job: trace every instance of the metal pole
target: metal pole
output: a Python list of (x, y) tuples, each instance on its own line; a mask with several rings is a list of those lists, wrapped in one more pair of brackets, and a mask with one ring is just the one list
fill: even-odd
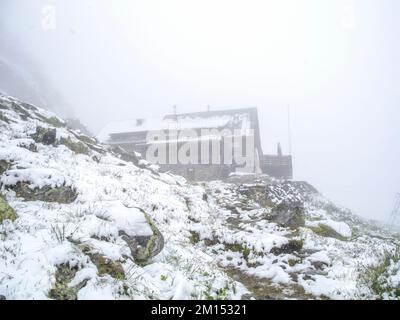
[(396, 196), (396, 199), (394, 207), (389, 219), (388, 224), (388, 225), (393, 227), (400, 221), (398, 221), (400, 218), (400, 194), (399, 192)]

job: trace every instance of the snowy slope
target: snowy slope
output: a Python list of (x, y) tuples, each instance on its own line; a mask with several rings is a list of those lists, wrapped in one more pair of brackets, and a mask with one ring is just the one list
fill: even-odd
[[(0, 294), (9, 299), (56, 299), (66, 293), (77, 299), (168, 299), (315, 298), (376, 298), (378, 294), (371, 289), (365, 272), (379, 265), (383, 256), (396, 251), (398, 240), (385, 231), (375, 229), (344, 210), (337, 207), (303, 183), (257, 182), (244, 184), (219, 181), (193, 185), (180, 177), (156, 172), (152, 167), (139, 167), (124, 161), (91, 138), (69, 129), (53, 114), (10, 97), (0, 96), (0, 159), (10, 165), (1, 175), (1, 192), (19, 217), (14, 221), (5, 220), (0, 226)], [(151, 236), (152, 230), (143, 212), (149, 216), (163, 235), (165, 244), (161, 252), (145, 263), (135, 261), (123, 234), (138, 237)], [(22, 198), (15, 187), (27, 184), (32, 193), (45, 188), (66, 188), (76, 195), (68, 201), (48, 202)], [(294, 228), (272, 219), (271, 215), (279, 204), (301, 202), (304, 223)], [(389, 284), (385, 298), (394, 298), (391, 289), (399, 283), (398, 262), (389, 259), (382, 281)], [(69, 143), (39, 143), (33, 140), (38, 127), (56, 130), (55, 141), (69, 141)], [(99, 261), (106, 261), (107, 271)]]

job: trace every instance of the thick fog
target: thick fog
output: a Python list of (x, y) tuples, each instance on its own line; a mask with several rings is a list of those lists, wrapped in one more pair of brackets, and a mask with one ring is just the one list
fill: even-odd
[(264, 153), (274, 153), (278, 142), (282, 143), (284, 153), (288, 152), (287, 108), (290, 104), (295, 179), (309, 181), (329, 197), (365, 217), (386, 220), (394, 203), (394, 194), (400, 191), (400, 127), (400, 44), (400, 2), (396, 0), (312, 0), (292, 1), (176, 0), (144, 1), (68, 0), (50, 1), (0, 0), (0, 89), (42, 103), (64, 115), (74, 114), (95, 133), (111, 120), (157, 116), (171, 113), (175, 104), (178, 112), (204, 111), (209, 106), (214, 109), (258, 106)]

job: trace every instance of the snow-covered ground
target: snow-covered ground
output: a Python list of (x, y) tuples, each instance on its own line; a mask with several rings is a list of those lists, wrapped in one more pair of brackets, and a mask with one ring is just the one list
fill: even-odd
[[(374, 298), (380, 297), (370, 286), (365, 274), (382, 263), (382, 258), (395, 253), (399, 240), (384, 230), (374, 227), (336, 206), (309, 188), (306, 183), (256, 182), (248, 184), (216, 182), (192, 184), (180, 177), (156, 172), (153, 167), (143, 165), (139, 167), (124, 161), (89, 138), (67, 128), (62, 121), (47, 111), (22, 103), (12, 97), (0, 96), (0, 157), (8, 166), (1, 176), (1, 192), (18, 216), (15, 221), (5, 220), (0, 226), (0, 294), (9, 299), (46, 299), (57, 298), (59, 293), (71, 292), (76, 299), (238, 299), (251, 298), (266, 299), (283, 298), (302, 299), (325, 298), (337, 299)], [(138, 238), (150, 236), (153, 232), (144, 212), (150, 217), (163, 236), (165, 245), (161, 252), (144, 263), (135, 260), (123, 234)], [(24, 199), (13, 186), (24, 185), (33, 192), (46, 188), (64, 188), (76, 194), (70, 201), (50, 202)], [(301, 203), (300, 214), (304, 223), (290, 228), (273, 220), (274, 208), (284, 202)], [(392, 259), (382, 274), (393, 289), (399, 286), (400, 269), (397, 261)], [(56, 130), (56, 141), (63, 139), (69, 143), (37, 143), (33, 139), (38, 127)], [(100, 260), (115, 268), (109, 272), (104, 272)], [(389, 292), (384, 298), (397, 297)]]

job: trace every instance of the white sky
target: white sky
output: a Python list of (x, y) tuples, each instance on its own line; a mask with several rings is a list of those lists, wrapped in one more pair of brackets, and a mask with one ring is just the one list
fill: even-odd
[[(274, 1), (194, 0), (133, 1), (81, 0), (46, 1), (0, 0), (0, 17), (11, 39), (16, 39), (22, 44), (20, 49), (39, 63), (51, 81), (72, 107), (75, 113), (96, 133), (110, 120), (155, 116), (171, 112), (176, 103), (179, 112), (206, 110), (207, 104), (216, 109), (257, 106), (259, 110), (264, 153), (275, 152), (277, 142), (282, 142), (285, 153), (287, 145), (286, 108), (291, 105), (295, 178), (309, 181), (329, 197), (364, 216), (386, 220), (393, 205), (394, 194), (400, 191), (400, 142), (400, 86), (400, 44), (400, 0), (279, 0)], [(56, 15), (56, 30), (43, 30), (43, 7), (54, 6)]]

